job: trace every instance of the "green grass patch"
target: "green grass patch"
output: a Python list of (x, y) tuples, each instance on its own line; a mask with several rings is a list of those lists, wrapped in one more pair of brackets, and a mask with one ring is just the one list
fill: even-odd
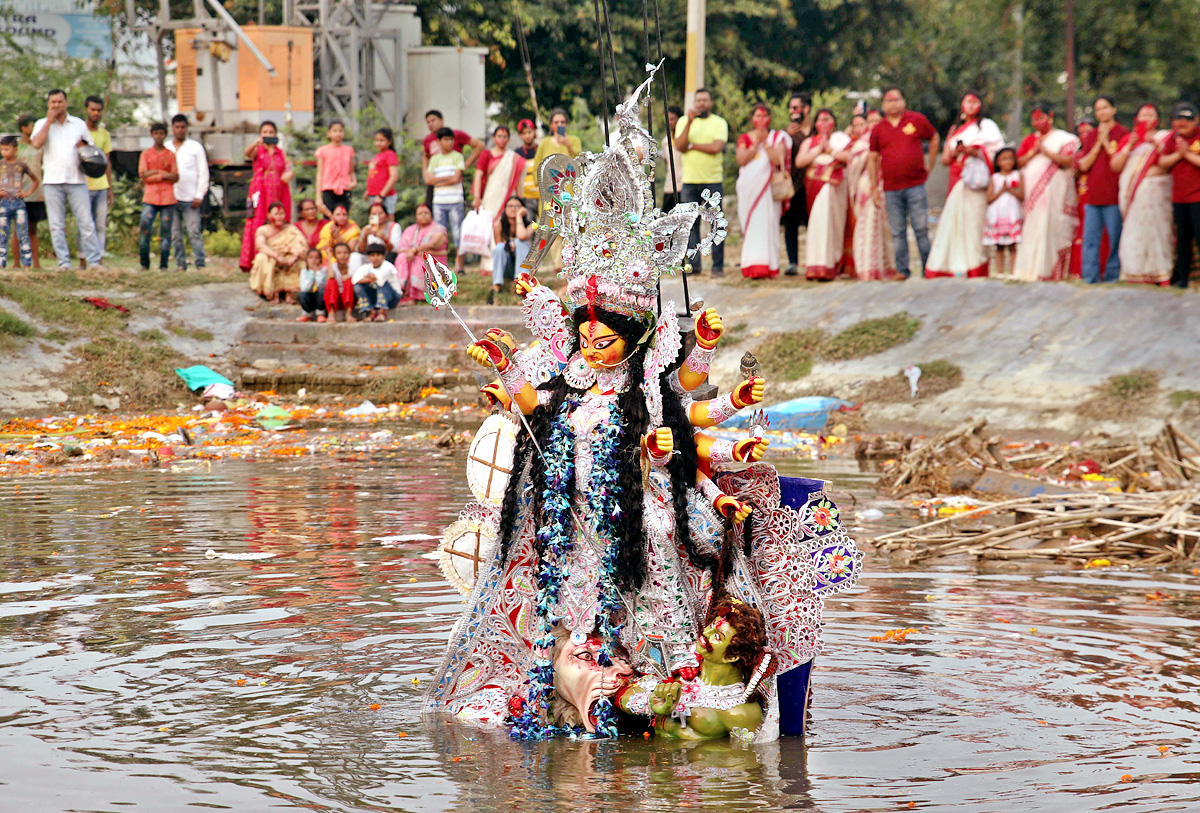
[(197, 341), (206, 342), (214, 340), (214, 335), (211, 331), (200, 329), (193, 329), (177, 326), (168, 326), (168, 330), (172, 333), (178, 336), (193, 339)]
[(1105, 385), (1109, 395), (1117, 399), (1129, 399), (1143, 396), (1157, 391), (1161, 372), (1154, 370), (1140, 368), (1127, 373), (1119, 374), (1110, 377)]
[(120, 388), (122, 407), (137, 409), (151, 409), (172, 405), (189, 395), (184, 383), (174, 372), (175, 368), (187, 365), (187, 359), (162, 342), (112, 337), (101, 337), (79, 348), (80, 365), (71, 393), (82, 398), (89, 398), (92, 392), (113, 387)]
[(770, 336), (752, 352), (760, 362), (765, 378), (785, 381), (793, 381), (807, 376), (811, 371), (814, 359), (826, 339), (826, 334), (818, 328), (807, 328), (799, 330)]
[(20, 318), (0, 309), (0, 352), (12, 352), (24, 344), (27, 339), (35, 333), (34, 328)]
[(363, 388), (363, 395), (377, 404), (384, 404), (394, 402), (409, 402), (417, 399), (422, 389), (429, 384), (430, 380), (425, 372), (416, 367), (406, 366), (386, 375), (374, 379)]
[(858, 358), (878, 353), (911, 340), (921, 325), (920, 320), (901, 312), (891, 316), (859, 322), (831, 337), (822, 329), (810, 328), (769, 336), (752, 351), (761, 364), (766, 377), (784, 381), (792, 381), (808, 376), (816, 359), (837, 361)]
[(18, 317), (5, 311), (0, 310), (0, 335), (15, 337), (28, 337), (34, 335), (34, 328), (26, 322)]
[(1095, 394), (1078, 407), (1079, 414), (1085, 418), (1120, 420), (1127, 417), (1145, 413), (1151, 408), (1159, 392), (1160, 371), (1144, 368), (1139, 368), (1128, 372), (1113, 375), (1095, 389)]
[(911, 340), (921, 325), (920, 319), (909, 316), (905, 311), (887, 317), (865, 320), (845, 329), (828, 340), (821, 349), (822, 357), (834, 361), (860, 358), (880, 353)]
[(57, 272), (53, 275), (29, 273), (0, 280), (0, 296), (17, 302), (28, 314), (49, 325), (81, 333), (94, 338), (121, 330), (127, 322), (127, 316), (114, 309), (103, 310), (83, 301), (82, 297), (72, 295), (67, 292), (73, 284), (80, 284), (71, 272)]
[(1189, 390), (1179, 390), (1169, 393), (1169, 400), (1174, 408), (1178, 408), (1189, 402), (1200, 398), (1200, 392)]
[(869, 382), (859, 394), (863, 402), (894, 403), (931, 398), (961, 385), (963, 376), (961, 368), (949, 361), (941, 359), (916, 364), (923, 371), (918, 383), (918, 395), (912, 399), (910, 383), (903, 371), (884, 379)]

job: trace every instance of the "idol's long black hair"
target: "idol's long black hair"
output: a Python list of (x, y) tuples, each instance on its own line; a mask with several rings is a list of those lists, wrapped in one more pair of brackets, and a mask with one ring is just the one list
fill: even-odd
[[(618, 587), (624, 591), (641, 587), (645, 571), (646, 544), (643, 523), (643, 490), (640, 460), (642, 439), (650, 430), (650, 420), (641, 386), (644, 374), (644, 360), (649, 344), (637, 345), (646, 333), (645, 324), (635, 319), (596, 307), (594, 317), (625, 340), (629, 361), (630, 387), (618, 396), (618, 403), (625, 425), (619, 446), (622, 521), (618, 533)], [(670, 478), (677, 543), (681, 544), (693, 565), (710, 570), (716, 566), (716, 559), (699, 551), (691, 537), (688, 519), (687, 490), (694, 486), (697, 468), (697, 452), (692, 428), (679, 398), (666, 382), (679, 366), (677, 359), (660, 378), (663, 401), (663, 425), (672, 430), (674, 447), (680, 454), (673, 454), (666, 468)], [(529, 464), (532, 483), (532, 509), (539, 527), (545, 520), (542, 507), (542, 494), (547, 490), (546, 467), (538, 458), (528, 433), (522, 429), (518, 439), (513, 468), (502, 507), (499, 533), (502, 555), (507, 557), (517, 519), (517, 506), (524, 479), (521, 475)], [(538, 407), (530, 417), (530, 428), (543, 450), (547, 448), (552, 426), (565, 400), (582, 397), (584, 391), (572, 389), (561, 375), (547, 386), (551, 395), (548, 405)], [(585, 324), (592, 316), (588, 308), (582, 307), (574, 312), (574, 325)], [(578, 336), (572, 334), (568, 358), (578, 350)], [(533, 548), (541, 556), (541, 544), (535, 539)], [(661, 318), (675, 318), (671, 313)]]

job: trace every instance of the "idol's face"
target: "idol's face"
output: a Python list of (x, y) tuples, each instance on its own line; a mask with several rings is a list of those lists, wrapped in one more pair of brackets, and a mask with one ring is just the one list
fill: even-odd
[(695, 648), (696, 652), (704, 660), (716, 663), (726, 663), (725, 652), (730, 642), (736, 634), (736, 630), (724, 617), (718, 616), (701, 634)]
[(563, 641), (557, 649), (553, 664), (555, 692), (576, 709), (588, 732), (594, 732), (596, 720), (592, 708), (603, 697), (610, 696), (635, 674), (628, 661), (619, 650), (614, 652), (609, 667), (602, 666), (599, 661), (602, 642), (597, 635), (588, 635), (583, 643), (576, 643), (570, 638)]
[(610, 369), (619, 365), (626, 357), (626, 342), (613, 330), (597, 320), (592, 320), (581, 325), (578, 331), (580, 349), (587, 364), (593, 369)]

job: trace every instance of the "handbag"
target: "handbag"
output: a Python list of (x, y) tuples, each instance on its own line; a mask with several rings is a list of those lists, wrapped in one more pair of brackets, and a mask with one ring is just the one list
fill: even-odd
[(991, 172), (986, 161), (976, 156), (970, 156), (964, 162), (961, 175), (961, 179), (967, 188), (978, 191), (986, 190), (990, 183)]
[(790, 172), (786, 171), (783, 160), (779, 167), (773, 170), (771, 180), (771, 191), (773, 200), (778, 201), (790, 200), (795, 194), (795, 190)]

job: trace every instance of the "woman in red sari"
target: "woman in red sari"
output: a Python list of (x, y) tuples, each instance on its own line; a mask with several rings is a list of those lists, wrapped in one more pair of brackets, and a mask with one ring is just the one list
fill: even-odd
[(299, 202), (299, 218), (294, 222), (308, 240), (310, 248), (316, 248), (319, 240), (321, 231), (328, 221), (320, 218), (315, 199), (305, 198)]
[(246, 149), (245, 157), (252, 162), (253, 176), (248, 192), (248, 204), (252, 211), (245, 224), (239, 266), (245, 272), (249, 272), (253, 262), (255, 252), (254, 239), (257, 229), (266, 223), (271, 204), (277, 202), (283, 205), (286, 218), (290, 220), (291, 206), (290, 183), (294, 174), (290, 161), (279, 145), (278, 130), (272, 121), (264, 121), (260, 126), (260, 137)]

